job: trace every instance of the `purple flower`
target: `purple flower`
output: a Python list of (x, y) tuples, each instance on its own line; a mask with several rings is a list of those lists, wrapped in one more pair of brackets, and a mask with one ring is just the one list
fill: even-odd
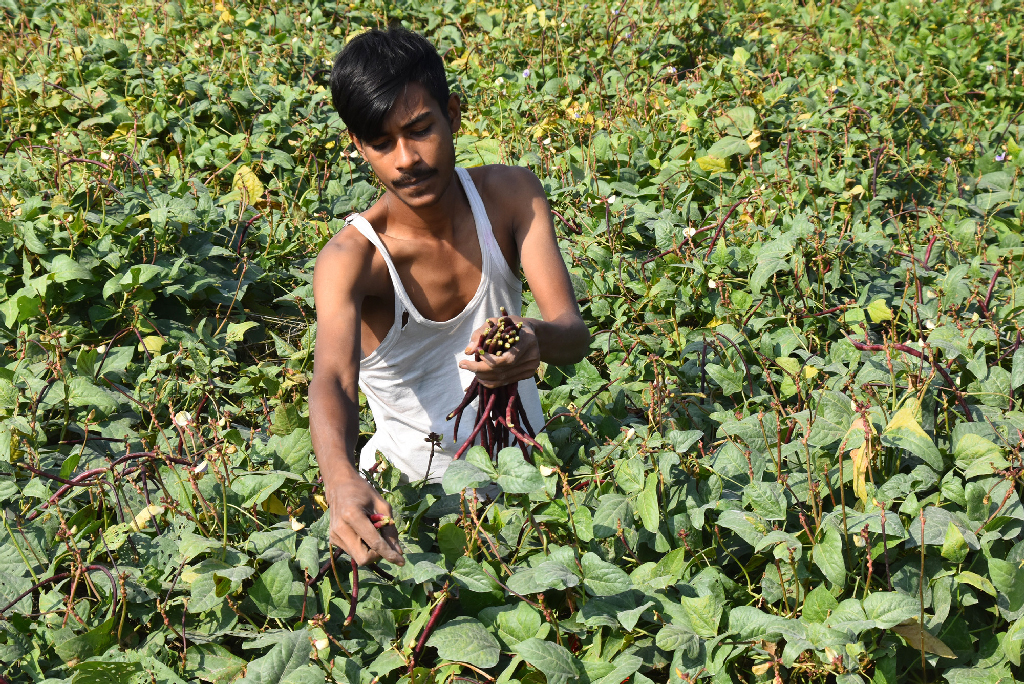
[(1006, 153), (1000, 153), (995, 156), (995, 160), (1001, 162), (1005, 160), (1006, 158)]
[(945, 161), (947, 164), (951, 164), (953, 161), (948, 155), (945, 159)]

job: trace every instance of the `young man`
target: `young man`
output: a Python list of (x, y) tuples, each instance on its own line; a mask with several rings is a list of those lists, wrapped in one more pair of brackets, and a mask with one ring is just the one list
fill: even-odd
[[(365, 392), (378, 430), (361, 452), (360, 466), (367, 469), (379, 450), (411, 480), (440, 477), (458, 446), (446, 416), (457, 406), (474, 375), (487, 387), (516, 383), (532, 425), (543, 426), (534, 375), (541, 361), (558, 365), (575, 363), (588, 352), (590, 334), (581, 318), (557, 243), (542, 185), (528, 169), (496, 165), (465, 170), (455, 168), (454, 136), (460, 128), (460, 98), (449, 93), (441, 57), (423, 37), (399, 28), (365, 33), (352, 40), (336, 59), (331, 78), (332, 99), (356, 147), (386, 190), (369, 210), (352, 216), (318, 256), (314, 273), (317, 332), (314, 378), (308, 391), (312, 437), (329, 504), (331, 539), (361, 565), (381, 559), (404, 563), (394, 526), (375, 529), (368, 515), (391, 515), (390, 507), (361, 476), (352, 460), (358, 429), (357, 385)], [(466, 354), (469, 341), (502, 306), (523, 323), (519, 342), (503, 356), (485, 355), (478, 361)], [(543, 319), (521, 318), (520, 263)], [(425, 439), (432, 431), (443, 436), (431, 459), (431, 444)], [(463, 419), (463, 441), (473, 423), (471, 410)]]

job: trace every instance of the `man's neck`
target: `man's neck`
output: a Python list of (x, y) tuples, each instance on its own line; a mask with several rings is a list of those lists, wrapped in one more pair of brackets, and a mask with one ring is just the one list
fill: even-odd
[(441, 197), (437, 202), (428, 206), (415, 208), (409, 206), (388, 190), (384, 198), (387, 210), (387, 231), (395, 237), (450, 239), (453, 235), (456, 222), (465, 209), (469, 208), (468, 200), (457, 177), (457, 173), (453, 170), (450, 183)]

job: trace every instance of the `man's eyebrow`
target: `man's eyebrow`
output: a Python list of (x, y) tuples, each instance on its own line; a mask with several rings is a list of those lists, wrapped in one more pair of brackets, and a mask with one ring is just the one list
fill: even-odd
[(402, 124), (401, 127), (403, 129), (407, 129), (415, 126), (431, 116), (432, 114), (431, 110), (426, 110), (421, 113), (412, 119)]

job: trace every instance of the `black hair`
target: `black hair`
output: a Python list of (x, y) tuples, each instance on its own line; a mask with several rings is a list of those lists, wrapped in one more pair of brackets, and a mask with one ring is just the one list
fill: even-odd
[(359, 35), (348, 43), (335, 59), (330, 81), (333, 104), (352, 136), (360, 140), (372, 140), (380, 136), (383, 123), (402, 90), (410, 83), (420, 83), (445, 111), (450, 95), (443, 62), (436, 50), (424, 37), (399, 26), (392, 26), (386, 30), (374, 29)]

